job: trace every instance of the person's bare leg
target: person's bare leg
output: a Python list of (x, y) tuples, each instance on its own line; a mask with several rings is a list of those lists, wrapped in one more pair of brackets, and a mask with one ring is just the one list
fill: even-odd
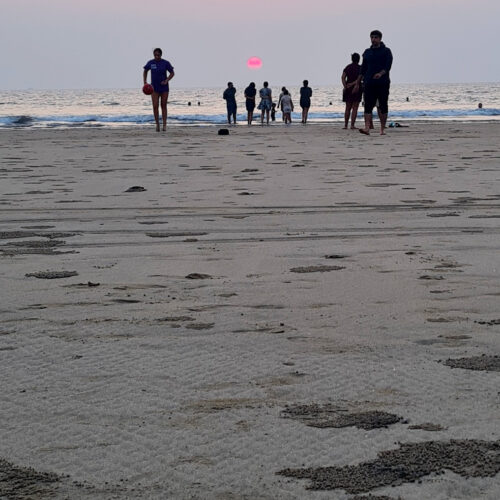
[(380, 119), (381, 135), (385, 135), (385, 131), (388, 114), (386, 113), (380, 113), (379, 117)]
[(233, 114), (233, 121), (235, 125), (236, 123), (236, 119), (237, 119), (236, 117), (237, 115), (235, 111)]
[(370, 125), (372, 122), (372, 114), (370, 113), (365, 113), (364, 117), (365, 123), (365, 127), (360, 129), (359, 128), (359, 132), (365, 135), (370, 135)]
[(359, 102), (357, 103), (353, 103), (351, 113), (351, 129), (356, 129), (355, 124), (357, 117), (358, 112)]
[(269, 124), (270, 117), (270, 113), (269, 109), (266, 109), (266, 120), (268, 126)]
[(167, 108), (168, 96), (168, 92), (165, 92), (161, 94), (161, 105), (162, 113), (163, 131), (166, 131), (167, 117)]
[(152, 102), (154, 118), (156, 123), (156, 131), (158, 132), (160, 131), (159, 118), (159, 94), (155, 92), (153, 92), (152, 97)]
[(345, 107), (344, 120), (345, 124), (343, 128), (346, 129), (348, 128), (348, 125), (352, 107), (352, 104), (347, 102), (346, 101)]
[(302, 111), (302, 123), (305, 125), (307, 122), (307, 117), (309, 114), (309, 108), (304, 108)]
[(261, 125), (263, 125), (265, 112), (263, 109), (261, 112)]

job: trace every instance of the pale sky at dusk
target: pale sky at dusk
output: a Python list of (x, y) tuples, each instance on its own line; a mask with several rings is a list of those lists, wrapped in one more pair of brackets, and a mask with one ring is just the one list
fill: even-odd
[[(142, 86), (142, 67), (152, 56), (152, 48), (159, 46), (175, 68), (176, 76), (172, 84), (179, 87), (223, 87), (229, 79), (239, 86), (254, 81), (268, 80), (272, 86), (300, 84), (305, 77), (312, 85), (339, 84), (341, 71), (350, 61), (350, 54), (355, 51), (362, 53), (369, 44), (369, 31), (380, 28), (384, 35), (383, 40), (395, 55), (391, 81), (397, 83), (456, 82), (500, 82), (499, 34), (500, 0), (369, 0), (341, 1), (329, 0), (0, 0), (0, 89), (127, 88)], [(262, 57), (263, 67), (253, 72), (246, 67), (246, 60), (252, 56)]]

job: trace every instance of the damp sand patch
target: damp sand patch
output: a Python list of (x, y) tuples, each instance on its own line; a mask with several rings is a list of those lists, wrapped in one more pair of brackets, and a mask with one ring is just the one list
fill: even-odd
[(0, 230), (0, 239), (12, 239), (34, 237), (44, 237), (52, 240), (56, 239), (72, 237), (80, 233), (62, 232), (46, 232), (24, 231), (7, 231), (1, 232)]
[(29, 273), (25, 274), (26, 277), (34, 277), (40, 279), (57, 279), (66, 278), (79, 275), (77, 271), (42, 271), (41, 272)]
[(146, 232), (146, 235), (153, 238), (159, 238), (180, 237), (191, 237), (207, 235), (209, 233), (205, 232), (195, 232), (181, 231), (179, 232)]
[(9, 242), (4, 245), (0, 246), (0, 253), (7, 256), (36, 254), (47, 255), (56, 255), (70, 253), (77, 253), (74, 251), (66, 251), (62, 252), (57, 250), (57, 248), (66, 245), (66, 242), (62, 240), (33, 240), (15, 241)]
[(376, 459), (355, 465), (295, 469), (289, 468), (281, 470), (276, 474), (299, 479), (307, 479), (311, 482), (306, 488), (312, 490), (331, 490), (342, 489), (351, 494), (365, 493), (377, 488), (388, 486), (397, 486), (415, 481), (431, 474), (441, 474), (448, 470), (463, 477), (494, 477), (500, 470), (500, 441), (489, 442), (478, 440), (452, 440), (448, 441), (432, 441), (417, 443), (402, 443), (398, 449), (379, 452)]
[(448, 429), (439, 424), (429, 423), (431, 422), (426, 422), (426, 423), (411, 425), (408, 428), (411, 430), (422, 430), (431, 432), (435, 432)]
[(130, 498), (136, 498), (122, 484), (116, 485), (106, 483), (104, 487), (96, 487), (86, 482), (72, 480), (69, 475), (60, 475), (50, 472), (41, 472), (29, 467), (18, 466), (0, 458), (0, 498), (12, 500), (28, 500), (32, 499), (43, 500), (58, 498)]
[(441, 362), (444, 364), (452, 368), (459, 368), (476, 371), (500, 371), (500, 356), (494, 355), (484, 355), (465, 358), (452, 359), (450, 358)]
[(343, 266), (315, 265), (317, 266), (294, 267), (296, 268), (290, 268), (290, 272), (299, 273), (310, 273), (338, 271), (346, 268)]
[(322, 428), (334, 428), (355, 427), (366, 430), (382, 428), (386, 428), (390, 425), (403, 421), (402, 417), (389, 413), (378, 411), (348, 412), (330, 404), (323, 405), (315, 404), (299, 405), (287, 406), (281, 415), (284, 418), (288, 418), (300, 421), (306, 425), (311, 427)]
[(61, 478), (57, 475), (53, 473), (49, 473), (39, 472), (34, 469), (16, 466), (6, 460), (0, 459), (0, 498), (18, 499), (25, 498), (53, 498), (57, 489), (57, 484)]
[(489, 326), (500, 325), (500, 319), (494, 319), (492, 320), (485, 320), (475, 321), (477, 324)]

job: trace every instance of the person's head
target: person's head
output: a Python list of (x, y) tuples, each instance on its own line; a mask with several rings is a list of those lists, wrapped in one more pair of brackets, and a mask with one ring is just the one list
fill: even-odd
[(303, 82), (303, 86), (306, 87), (307, 87), (309, 82), (307, 81), (309, 80), (304, 80)]
[(162, 55), (162, 49), (160, 48), (155, 48), (153, 51), (154, 58), (158, 60), (159, 59), (161, 59)]
[(228, 88), (232, 88), (233, 87), (233, 83), (232, 82), (228, 82), (227, 84)]
[(264, 88), (267, 88), (268, 87), (268, 83), (269, 82), (265, 81), (263, 83)]
[(281, 89), (282, 92), (285, 92), (287, 90), (285, 86), (284, 85)]
[(382, 39), (382, 35), (381, 31), (377, 30), (373, 30), (370, 34), (370, 36), (371, 42), (373, 46), (378, 47), (380, 44)]
[(481, 102), (479, 103), (478, 104), (478, 108), (481, 109), (482, 109), (483, 106)]
[(283, 92), (284, 95), (289, 95), (289, 92), (286, 88)]
[(255, 88), (256, 85), (255, 82), (252, 82), (248, 85), (250, 86), (248, 87)]
[(359, 63), (360, 59), (360, 54), (358, 53), (354, 53), (351, 55), (351, 59), (353, 63)]

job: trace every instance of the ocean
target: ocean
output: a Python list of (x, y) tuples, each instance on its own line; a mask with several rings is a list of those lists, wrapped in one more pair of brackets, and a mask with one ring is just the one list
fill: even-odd
[[(139, 89), (109, 89), (0, 91), (0, 128), (25, 127), (43, 128), (64, 127), (114, 127), (150, 125), (153, 121), (150, 98)], [(389, 105), (389, 120), (401, 122), (407, 120), (485, 121), (500, 120), (500, 83), (476, 83), (467, 84), (392, 84)], [(220, 125), (226, 123), (226, 107), (222, 95), (224, 88), (177, 88), (171, 83), (168, 124), (177, 126), (202, 125)], [(344, 105), (341, 100), (341, 85), (313, 87), (313, 95), (309, 116), (310, 123), (343, 122)], [(243, 95), (244, 85), (237, 86), (238, 119), (242, 125), (247, 123)], [(288, 87), (295, 103), (295, 111), (292, 115), (293, 120), (300, 123), (299, 87)], [(276, 101), (281, 87), (275, 85), (272, 89)], [(276, 119), (281, 120), (281, 112)], [(482, 108), (477, 107), (482, 102)], [(361, 112), (358, 119), (362, 119)]]

